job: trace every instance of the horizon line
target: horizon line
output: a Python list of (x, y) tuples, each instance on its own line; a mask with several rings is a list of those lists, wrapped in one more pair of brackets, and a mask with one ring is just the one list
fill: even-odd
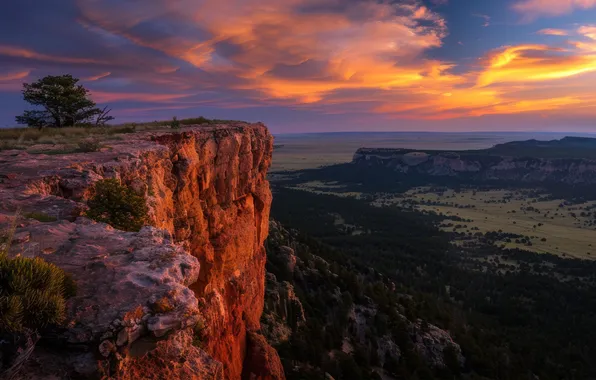
[(332, 131), (310, 132), (290, 132), (272, 133), (272, 135), (284, 136), (291, 135), (306, 135), (310, 134), (314, 135), (327, 134), (355, 134), (376, 133), (380, 134), (403, 133), (436, 134), (469, 134), (473, 133), (482, 134), (558, 134), (581, 135), (592, 135), (596, 136), (596, 131), (591, 132), (565, 131), (422, 131), (409, 130), (405, 131)]

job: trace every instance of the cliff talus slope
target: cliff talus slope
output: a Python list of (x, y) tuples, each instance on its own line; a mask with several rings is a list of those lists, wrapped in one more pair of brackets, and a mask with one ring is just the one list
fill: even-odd
[[(264, 301), (264, 269), (266, 256), (263, 244), (267, 235), (271, 195), (266, 175), (271, 160), (272, 138), (263, 124), (237, 124), (186, 128), (176, 131), (125, 134), (125, 139), (109, 141), (101, 152), (57, 155), (30, 154), (14, 151), (0, 152), (0, 223), (8, 221), (18, 208), (24, 216), (31, 212), (42, 213), (58, 219), (49, 223), (25, 218), (20, 225), (11, 252), (29, 256), (39, 255), (70, 272), (79, 286), (78, 294), (68, 301), (68, 326), (56, 338), (66, 350), (59, 361), (39, 348), (38, 362), (51, 361), (81, 375), (96, 373), (123, 378), (174, 378), (197, 379), (282, 378), (276, 368), (269, 373), (243, 365), (246, 358), (272, 351), (257, 334)], [(139, 232), (123, 232), (84, 218), (85, 202), (93, 193), (93, 183), (104, 178), (116, 178), (147, 198), (151, 227), (145, 227)], [(93, 366), (98, 358), (101, 366)]]

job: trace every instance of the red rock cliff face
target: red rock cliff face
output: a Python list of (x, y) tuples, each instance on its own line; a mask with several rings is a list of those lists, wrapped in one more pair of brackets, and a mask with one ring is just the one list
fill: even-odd
[[(195, 257), (200, 265), (197, 278), (181, 275), (198, 300), (198, 309), (205, 321), (203, 350), (214, 359), (222, 363), (225, 379), (277, 379), (284, 378), (279, 359), (257, 334), (264, 301), (264, 269), (266, 257), (263, 243), (268, 233), (268, 223), (271, 195), (266, 175), (271, 159), (273, 139), (263, 124), (236, 124), (226, 126), (184, 129), (174, 132), (127, 135), (128, 140), (110, 143), (111, 150), (95, 153), (59, 156), (34, 156), (24, 153), (0, 162), (0, 171), (9, 174), (0, 186), (0, 195), (6, 199), (3, 209), (61, 210), (57, 225), (62, 226), (72, 244), (73, 236), (85, 235), (63, 226), (76, 225), (76, 229), (86, 229), (81, 217), (72, 223), (83, 203), (90, 193), (94, 182), (102, 178), (117, 178), (145, 195), (151, 208), (152, 225), (172, 236), (172, 241), (155, 238), (155, 232), (148, 233), (155, 244), (172, 244), (174, 252), (184, 252)], [(133, 358), (120, 354), (120, 377), (148, 376), (151, 363), (157, 363), (152, 378), (160, 378), (160, 369), (168, 366), (163, 360), (164, 355), (198, 355), (188, 352), (189, 323), (181, 323), (173, 317), (166, 321), (176, 320), (174, 337), (159, 343), (156, 351), (140, 358)], [(197, 363), (184, 366), (182, 373), (175, 368), (168, 368), (161, 374), (170, 378), (177, 375), (186, 378), (221, 378), (221, 372), (215, 368), (207, 377), (192, 369), (201, 365)], [(63, 242), (51, 242), (56, 253), (46, 258), (64, 267), (74, 253), (65, 251)], [(89, 307), (88, 300), (69, 300), (73, 320), (84, 328), (85, 323), (73, 310)], [(145, 300), (141, 297), (129, 305), (121, 306), (120, 319), (125, 311), (129, 313), (147, 306)], [(93, 284), (85, 287), (85, 275), (71, 265), (69, 269), (87, 292), (92, 292)], [(31, 234), (28, 243), (36, 242), (32, 230), (42, 226), (25, 224), (22, 232)], [(255, 367), (254, 360), (244, 358), (273, 357), (267, 365)], [(96, 307), (111, 308), (110, 299), (95, 300)], [(98, 331), (93, 331), (86, 342), (102, 341)], [(134, 327), (128, 327), (128, 334), (143, 335)], [(145, 316), (140, 312), (139, 319), (155, 320), (155, 315)], [(192, 307), (187, 305), (183, 315), (188, 316)], [(139, 329), (153, 331), (150, 323)], [(112, 344), (103, 342), (104, 351)], [(163, 291), (169, 298), (173, 291)], [(262, 367), (274, 366), (271, 370)]]
[(178, 134), (158, 136), (155, 141), (168, 147), (171, 157), (163, 176), (152, 175), (150, 185), (155, 193), (155, 221), (158, 226), (170, 230), (178, 241), (183, 241), (190, 252), (199, 259), (201, 266), (199, 280), (192, 288), (201, 297), (200, 306), (208, 325), (206, 349), (215, 358), (223, 362), (227, 378), (240, 378), (247, 346), (246, 337), (248, 331), (258, 330), (264, 299), (264, 268), (266, 256), (263, 244), (268, 232), (268, 223), (271, 195), (268, 182), (265, 178), (270, 163), (272, 147), (272, 138), (263, 127), (256, 127), (241, 132), (225, 130), (214, 135)]

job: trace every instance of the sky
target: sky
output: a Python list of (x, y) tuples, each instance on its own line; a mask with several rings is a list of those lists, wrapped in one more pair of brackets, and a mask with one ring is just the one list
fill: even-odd
[(72, 74), (80, 79), (98, 105), (109, 105), (118, 123), (147, 121), (200, 116), (265, 122), (274, 133), (348, 131), (552, 131), (596, 132), (596, 0), (119, 0), (7, 0), (0, 11), (0, 127), (15, 125), (14, 117), (28, 107), (21, 95), (23, 81), (30, 83), (46, 75)]

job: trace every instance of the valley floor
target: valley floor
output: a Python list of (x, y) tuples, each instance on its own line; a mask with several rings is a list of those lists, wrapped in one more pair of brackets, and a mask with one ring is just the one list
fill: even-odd
[(380, 207), (397, 206), (402, 208), (435, 213), (447, 218), (440, 225), (441, 229), (447, 232), (454, 232), (454, 243), (460, 244), (465, 241), (475, 241), (479, 233), (484, 234), (493, 232), (500, 233), (505, 239), (494, 241), (494, 244), (506, 248), (518, 248), (537, 253), (546, 253), (582, 259), (596, 259), (596, 210), (596, 201), (572, 204), (563, 199), (552, 199), (539, 189), (509, 190), (505, 189), (491, 190), (458, 189), (423, 187), (414, 188), (402, 194), (375, 193), (371, 194), (353, 191), (346, 191), (344, 186), (335, 181), (310, 181), (293, 185), (293, 189), (315, 193), (347, 197), (363, 198), (367, 196), (374, 199), (371, 204)]

